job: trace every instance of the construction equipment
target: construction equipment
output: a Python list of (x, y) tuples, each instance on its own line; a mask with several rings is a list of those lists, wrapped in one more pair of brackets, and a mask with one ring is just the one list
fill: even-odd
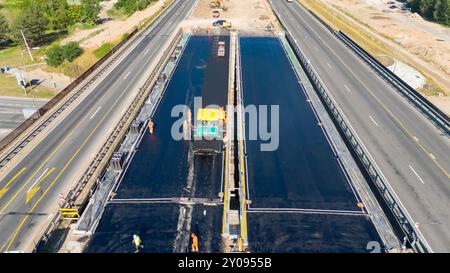
[(196, 119), (193, 128), (192, 141), (193, 139), (193, 148), (194, 154), (199, 154), (208, 155), (221, 153), (223, 144), (222, 141), (224, 136), (225, 130), (225, 125), (226, 121), (225, 112), (222, 108), (218, 109), (210, 108), (200, 108), (197, 113)]
[(209, 5), (211, 9), (212, 8), (220, 8), (222, 5), (222, 1), (220, 0), (213, 0), (215, 1), (211, 1)]
[(224, 41), (220, 41), (218, 44), (218, 57), (225, 57), (225, 43)]
[(225, 21), (222, 25), (223, 28), (231, 28), (232, 24), (231, 26), (231, 22), (227, 21)]
[(64, 220), (78, 220), (80, 216), (77, 208), (60, 208), (60, 212)]
[(231, 28), (232, 25), (231, 22), (224, 20), (218, 20), (212, 23), (213, 26), (218, 26), (222, 28)]

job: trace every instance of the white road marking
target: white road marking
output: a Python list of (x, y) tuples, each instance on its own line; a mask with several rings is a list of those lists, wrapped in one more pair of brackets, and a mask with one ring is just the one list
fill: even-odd
[(98, 112), (102, 107), (100, 106), (93, 114), (90, 118), (91, 121), (92, 119)]
[(144, 53), (144, 57), (149, 51), (149, 49), (147, 49)]
[(128, 72), (124, 78), (123, 77), (124, 80), (129, 76), (131, 72)]
[(430, 158), (433, 158), (431, 159), (436, 160), (436, 157), (431, 153), (429, 154)]
[(421, 183), (425, 184), (423, 180), (418, 174), (415, 170), (410, 164), (409, 167), (416, 176), (418, 177), (421, 182)]
[(349, 92), (351, 92), (351, 89), (345, 84), (344, 83), (344, 88)]
[(331, 66), (328, 62), (327, 64), (330, 69), (331, 69)]
[(374, 124), (378, 127), (379, 126), (377, 122), (373, 119), (373, 117), (369, 115), (369, 117)]
[(415, 136), (413, 136), (413, 139), (417, 142), (419, 142), (419, 139)]
[(48, 170), (48, 168), (44, 170), (44, 171), (38, 178), (31, 186), (28, 190), (27, 193), (32, 189), (35, 187), (35, 186), (41, 179), (46, 173)]

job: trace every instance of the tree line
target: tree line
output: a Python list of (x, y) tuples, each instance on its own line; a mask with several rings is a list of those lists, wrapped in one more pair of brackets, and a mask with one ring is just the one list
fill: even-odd
[(132, 14), (138, 10), (142, 10), (149, 6), (151, 3), (157, 1), (155, 0), (119, 0), (114, 6), (116, 9), (120, 9), (124, 10), (127, 15)]
[(32, 47), (47, 42), (49, 33), (60, 32), (66, 32), (69, 26), (79, 23), (94, 24), (98, 19), (97, 15), (100, 11), (100, 0), (81, 0), (79, 5), (68, 5), (67, 0), (24, 0), (20, 5), (20, 10), (17, 16), (10, 22), (6, 19), (4, 15), (0, 13), (0, 43), (9, 40), (18, 43), (22, 43), (22, 39), (21, 30)]
[(450, 26), (450, 0), (407, 0), (407, 2), (410, 6), (412, 11), (420, 14), (424, 17), (430, 20), (440, 23), (444, 25)]

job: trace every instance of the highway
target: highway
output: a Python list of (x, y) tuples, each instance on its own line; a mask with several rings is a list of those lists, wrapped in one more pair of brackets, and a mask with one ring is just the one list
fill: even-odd
[[(192, 155), (192, 144), (190, 140), (177, 140), (172, 137), (172, 126), (179, 117), (170, 115), (176, 105), (187, 105), (194, 111), (194, 97), (202, 97), (204, 107), (211, 104), (224, 106), (227, 100), (226, 96), (228, 89), (228, 55), (224, 58), (217, 58), (217, 41), (222, 40), (229, 44), (229, 38), (223, 36), (218, 39), (208, 36), (191, 36), (182, 54), (155, 113), (152, 117), (156, 127), (152, 135), (146, 130), (132, 157), (131, 161), (124, 170), (124, 174), (113, 190), (116, 194), (108, 202), (99, 224), (84, 251), (89, 252), (111, 253), (116, 252), (124, 253), (135, 252), (131, 241), (133, 234), (138, 234), (145, 245), (141, 252), (190, 252), (189, 241), (191, 231), (199, 235), (199, 252), (220, 252), (220, 233), (223, 207), (219, 198), (219, 192), (223, 192), (222, 184), (222, 155), (208, 156)], [(203, 205), (203, 201), (180, 202), (179, 198), (193, 198), (203, 200), (217, 200), (214, 206)]]
[(76, 183), (112, 130), (137, 92), (137, 84), (150, 74), (149, 67), (158, 61), (156, 58), (164, 45), (180, 23), (190, 12), (197, 0), (185, 0), (175, 2), (161, 17), (154, 26), (138, 39), (135, 47), (106, 77), (101, 83), (94, 87), (87, 97), (77, 105), (75, 109), (14, 166), (8, 174), (1, 178), (0, 187), (0, 252), (9, 251), (31, 251), (39, 236), (58, 208), (58, 193), (66, 193)]
[(297, 2), (288, 3), (287, 1), (273, 0), (272, 6), (286, 22), (285, 26), (296, 40), (328, 89), (373, 157), (405, 207), (434, 252), (450, 252), (450, 140), (405, 99), (399, 94), (329, 32), (325, 27)]
[(27, 108), (31, 108), (35, 106), (40, 107), (44, 105), (48, 101), (44, 99), (20, 98), (21, 97), (14, 97), (0, 96), (0, 139), (6, 136), (9, 132), (13, 130), (25, 120), (22, 109)]

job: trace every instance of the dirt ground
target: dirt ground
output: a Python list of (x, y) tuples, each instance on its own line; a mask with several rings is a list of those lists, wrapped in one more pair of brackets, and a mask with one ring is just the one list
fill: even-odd
[[(341, 16), (347, 17), (351, 21), (355, 23), (391, 48), (395, 49), (394, 52), (399, 55), (400, 59), (407, 63), (430, 78), (444, 90), (445, 94), (434, 94), (438, 96), (427, 96), (435, 104), (448, 114), (450, 114), (450, 100), (447, 95), (450, 95), (450, 29), (442, 26), (438, 24), (426, 21), (417, 14), (409, 12), (403, 12), (399, 9), (390, 9), (386, 0), (321, 0), (331, 7)], [(397, 56), (390, 56), (394, 58)]]
[[(110, 20), (98, 26), (91, 29), (77, 31), (72, 35), (61, 42), (64, 44), (73, 41), (79, 41), (82, 48), (96, 48), (107, 42), (112, 42), (117, 40), (122, 37), (126, 33), (130, 33), (133, 29), (137, 25), (160, 10), (165, 3), (170, 1), (164, 0), (159, 0), (158, 2), (154, 3), (146, 9), (141, 11), (136, 12), (125, 20)], [(117, 0), (113, 0), (101, 2), (102, 10), (99, 15), (99, 17), (106, 20), (108, 19), (107, 10), (111, 9)]]
[(213, 18), (212, 14), (213, 8), (209, 8), (210, 0), (200, 0), (190, 19), (183, 24), (188, 25), (206, 27), (211, 27), (213, 22), (219, 19), (224, 19), (230, 21), (233, 29), (238, 29), (240, 33), (251, 35), (262, 35), (273, 32), (275, 30), (281, 30), (281, 28), (267, 1), (268, 0), (223, 0), (221, 5), (225, 6), (225, 10), (220, 11), (220, 15), (219, 18)]
[[(91, 29), (80, 30), (76, 32), (62, 41), (61, 44), (65, 44), (72, 41), (76, 41), (80, 42), (80, 46), (86, 50), (91, 51), (99, 47), (104, 43), (117, 41), (126, 33), (130, 33), (138, 24), (154, 14), (160, 11), (164, 4), (169, 2), (169, 0), (160, 0), (144, 10), (136, 12), (125, 20), (113, 20), (107, 16), (107, 12), (118, 0), (102, 1), (101, 4), (102, 9), (99, 14), (99, 18), (105, 20), (105, 23)], [(58, 90), (62, 90), (66, 86), (73, 80), (61, 73), (46, 71), (39, 67), (40, 68), (27, 69), (41, 79), (44, 79), (48, 82), (55, 82)]]

